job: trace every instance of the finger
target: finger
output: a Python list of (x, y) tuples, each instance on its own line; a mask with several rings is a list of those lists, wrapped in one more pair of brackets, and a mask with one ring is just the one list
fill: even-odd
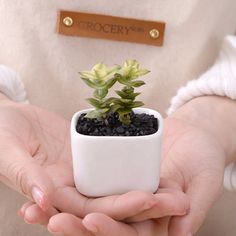
[(152, 208), (156, 204), (156, 200), (154, 194), (146, 192), (138, 191), (134, 191), (121, 195), (116, 195), (98, 198), (94, 199), (85, 197), (79, 194), (76, 189), (71, 187), (67, 187), (66, 189), (62, 189), (56, 194), (60, 195), (60, 198), (55, 199), (56, 204), (63, 213), (66, 210), (73, 214), (78, 216), (82, 218), (88, 214), (94, 212), (100, 212), (110, 216), (117, 220), (121, 220), (126, 218), (137, 214), (145, 210)]
[(125, 221), (128, 222), (137, 222), (144, 221), (150, 219), (160, 218), (162, 217), (176, 215), (176, 216), (180, 215), (185, 215), (189, 209), (189, 198), (182, 192), (177, 190), (167, 189), (162, 189), (158, 191), (161, 192), (156, 194), (155, 195), (156, 203), (151, 209), (141, 212), (141, 213), (126, 219)]
[(36, 204), (34, 204), (29, 206), (25, 209), (24, 220), (25, 222), (29, 224), (34, 224), (47, 225), (49, 221), (50, 218), (55, 215), (59, 213), (55, 208), (51, 207), (45, 211), (44, 211)]
[(18, 214), (21, 218), (24, 218), (25, 212), (28, 207), (35, 204), (34, 202), (25, 202), (27, 203), (23, 204), (21, 208), (19, 209)]
[(15, 148), (9, 147), (9, 142), (7, 145), (5, 142), (1, 143), (1, 151), (4, 157), (0, 163), (0, 169), (3, 176), (9, 180), (14, 189), (26, 196), (32, 201), (35, 201), (42, 209), (46, 210), (50, 205), (50, 198), (54, 191), (52, 182), (46, 172), (32, 157), (29, 153), (19, 148), (20, 144), (16, 141), (11, 141), (11, 145)]
[(61, 213), (54, 216), (50, 219), (48, 226), (48, 230), (53, 234), (59, 234), (71, 236), (92, 236), (94, 235), (90, 232), (83, 226), (82, 221), (81, 219), (73, 215), (65, 213)]
[(182, 191), (182, 187), (177, 182), (170, 179), (161, 177), (160, 180), (160, 182), (159, 187), (157, 191), (159, 191), (159, 190), (164, 188), (165, 189), (173, 189)]
[[(128, 236), (137, 236), (139, 235), (135, 229), (127, 224), (122, 223), (115, 220), (103, 214), (99, 213), (92, 213), (88, 215), (87, 215), (82, 222), (86, 229), (93, 233), (94, 235), (99, 236), (119, 236), (123, 235)], [(149, 235), (148, 233), (147, 236)]]
[(191, 204), (189, 213), (185, 216), (179, 217), (172, 217), (169, 228), (169, 236), (190, 236), (197, 232), (206, 217), (208, 212), (219, 195), (221, 189), (221, 185), (215, 183), (221, 183), (220, 179), (221, 177), (219, 173), (217, 175), (213, 175), (214, 177), (208, 176), (195, 177), (189, 185), (187, 190), (187, 194), (190, 200), (190, 204)]
[(103, 214), (99, 213), (91, 213), (85, 217), (83, 221), (83, 225), (96, 236), (149, 236), (166, 235), (169, 219), (168, 217), (163, 218), (153, 221), (155, 220), (148, 220), (140, 223), (128, 224), (122, 223), (111, 218)]

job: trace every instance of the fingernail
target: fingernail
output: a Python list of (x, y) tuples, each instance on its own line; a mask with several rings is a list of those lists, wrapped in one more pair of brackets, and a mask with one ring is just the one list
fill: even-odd
[(28, 207), (24, 204), (18, 211), (18, 215), (23, 218), (24, 218), (25, 212), (27, 208)]
[(45, 208), (45, 204), (44, 193), (37, 187), (33, 187), (32, 190), (32, 196), (34, 200), (40, 208), (44, 209)]
[(26, 217), (24, 217), (24, 219), (25, 223), (29, 224), (33, 224), (33, 222), (32, 222)]
[(91, 222), (87, 222), (86, 220), (83, 220), (83, 223), (87, 230), (91, 231), (93, 233), (98, 233), (99, 230), (98, 229), (95, 225), (90, 223)]
[(24, 221), (28, 224), (33, 224), (34, 223), (34, 219), (32, 214), (31, 213), (31, 212), (26, 209), (24, 216)]

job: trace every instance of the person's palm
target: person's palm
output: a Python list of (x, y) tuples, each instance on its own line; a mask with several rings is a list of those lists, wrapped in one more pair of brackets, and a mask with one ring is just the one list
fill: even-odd
[[(225, 154), (222, 147), (212, 134), (203, 129), (189, 124), (186, 121), (172, 117), (165, 120), (165, 130), (163, 150), (162, 175), (164, 177), (177, 182), (177, 184), (172, 184), (168, 186), (173, 191), (182, 189), (190, 197), (190, 210), (186, 216), (173, 217), (169, 222), (169, 218), (159, 219), (153, 219), (149, 211), (138, 215), (129, 219), (129, 224), (116, 221), (106, 215), (95, 213), (87, 215), (83, 220), (68, 214), (58, 214), (51, 218), (49, 228), (56, 228), (67, 235), (71, 236), (76, 235), (116, 236), (120, 235), (133, 236), (171, 235), (176, 236), (190, 236), (198, 230), (205, 218), (210, 208), (219, 196), (221, 192), (224, 168)], [(62, 222), (67, 222), (67, 225), (62, 225)], [(142, 215), (145, 215), (144, 220), (142, 222)], [(150, 219), (147, 221), (149, 213)], [(85, 231), (86, 227), (88, 231)]]
[(188, 121), (176, 118), (174, 116), (166, 119), (165, 124), (164, 152), (164, 156), (162, 166), (162, 176), (166, 178), (173, 179), (179, 183), (179, 187), (190, 197), (190, 212), (185, 217), (177, 217), (173, 219), (170, 229), (172, 233), (171, 235), (187, 235), (189, 231), (193, 234), (199, 229), (212, 205), (221, 194), (225, 161), (225, 152), (217, 139), (208, 131), (195, 125), (191, 125)]
[(61, 207), (66, 204), (71, 200), (76, 200), (78, 195), (74, 187), (72, 172), (69, 131), (69, 122), (63, 118), (34, 106), (18, 104), (8, 102), (1, 106), (0, 123), (0, 132), (1, 146), (4, 147), (4, 155), (10, 157), (4, 160), (4, 168), (6, 171), (5, 176), (3, 173), (4, 182), (15, 188), (29, 197), (31, 189), (31, 183), (35, 185), (34, 180), (44, 187), (46, 192), (51, 194), (50, 198), (57, 206), (63, 198), (65, 194), (70, 193), (71, 199), (69, 197)]
[[(159, 200), (162, 199), (157, 206), (152, 209), (137, 213), (125, 218), (125, 223), (120, 222), (109, 216), (99, 213), (94, 213), (88, 214), (83, 221), (83, 217), (78, 218), (76, 214), (67, 214), (63, 213), (54, 215), (50, 220), (49, 229), (52, 231), (60, 231), (70, 236), (77, 235), (88, 235), (115, 236), (121, 235), (134, 236), (138, 235), (143, 236), (148, 236), (160, 234), (161, 235), (168, 235), (168, 228), (169, 218), (167, 217), (163, 219), (157, 219), (157, 208), (159, 208), (159, 216), (165, 216), (166, 210), (169, 207), (169, 211), (167, 215), (175, 215), (173, 209), (177, 209), (175, 211), (180, 213), (179, 215), (184, 215), (188, 206), (188, 202), (184, 196), (180, 196), (181, 189), (183, 185), (183, 179), (177, 178), (179, 184), (175, 184), (175, 176), (179, 177), (179, 171), (182, 171), (182, 168), (171, 168), (171, 175), (167, 175), (167, 177), (174, 180), (173, 182), (167, 181), (161, 181), (161, 185), (157, 193), (160, 197)], [(41, 211), (38, 206), (32, 203), (27, 203), (23, 208), (35, 216), (35, 223), (43, 222), (43, 223), (47, 224), (51, 214), (46, 214)], [(176, 152), (173, 148), (175, 147), (171, 145), (173, 136), (165, 135), (164, 145), (165, 149), (164, 156), (164, 160), (170, 159), (170, 165), (172, 161), (171, 152)], [(90, 233), (90, 225), (95, 225), (95, 227), (99, 229), (99, 233)], [(166, 172), (170, 170), (164, 162), (163, 165), (163, 171)], [(178, 199), (182, 198), (182, 204), (178, 205), (180, 201)], [(172, 195), (166, 195), (167, 192), (171, 193)], [(173, 199), (173, 196), (178, 196), (178, 198)], [(172, 132), (178, 132), (175, 128)], [(177, 235), (176, 232), (172, 235)], [(62, 206), (64, 204), (61, 200)], [(177, 161), (177, 156), (175, 154), (176, 159)], [(162, 210), (164, 214), (161, 214)], [(182, 208), (182, 213), (180, 212)], [(183, 208), (184, 203), (185, 207)], [(96, 212), (96, 210), (92, 211)]]
[[(182, 214), (182, 208), (186, 208), (184, 197), (178, 192), (177, 197), (182, 204), (174, 208), (172, 202), (169, 203), (169, 199), (176, 199), (175, 194), (169, 193), (162, 195), (147, 193), (139, 191), (133, 191), (125, 194), (94, 199), (88, 198), (80, 194), (76, 189), (74, 184), (70, 146), (69, 122), (61, 117), (34, 106), (4, 102), (0, 108), (0, 138), (1, 150), (4, 151), (1, 169), (1, 180), (13, 188), (26, 195), (30, 200), (35, 201), (32, 197), (32, 188), (35, 186), (41, 190), (45, 195), (43, 201), (36, 201), (39, 206), (44, 210), (48, 210), (47, 214), (52, 215), (58, 213), (58, 211), (71, 213), (77, 216), (82, 217), (91, 212), (102, 212), (118, 220), (125, 219), (151, 208), (154, 206), (153, 214), (161, 216), (170, 213), (177, 214)], [(157, 201), (166, 203), (159, 209), (155, 206)], [(31, 220), (34, 221), (34, 215), (38, 220), (37, 215), (33, 210), (33, 217), (31, 213)], [(27, 207), (32, 203), (26, 203)], [(24, 209), (21, 213), (25, 214)], [(46, 221), (42, 219), (41, 223)]]
[[(69, 122), (63, 118), (34, 106), (13, 103), (8, 102), (1, 106), (0, 125), (0, 139), (5, 151), (4, 155), (9, 157), (4, 160), (4, 166), (7, 173), (3, 173), (4, 182), (23, 193), (28, 197), (31, 195), (31, 188), (35, 185), (48, 195), (48, 197), (55, 208), (64, 212), (69, 212), (79, 216), (83, 216), (89, 211), (89, 207), (95, 206), (92, 209), (102, 209), (105, 201), (107, 205), (106, 211), (112, 213), (112, 210), (115, 212), (115, 205), (113, 205), (114, 209), (109, 208), (115, 199), (115, 197), (97, 199), (95, 204), (77, 192), (74, 185), (71, 158), (69, 130)], [(141, 195), (135, 204), (145, 204), (141, 201), (145, 199), (148, 206), (148, 201), (152, 199), (147, 196)], [(121, 198), (120, 204), (124, 203)], [(114, 217), (120, 217), (114, 214)]]

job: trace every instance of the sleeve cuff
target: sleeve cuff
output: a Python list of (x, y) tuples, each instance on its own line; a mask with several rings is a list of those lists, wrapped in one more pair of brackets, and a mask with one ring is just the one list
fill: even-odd
[(225, 189), (227, 189), (229, 191), (236, 191), (236, 163), (233, 163), (229, 165), (225, 168), (224, 177), (224, 185)]
[(26, 92), (24, 86), (24, 85), (19, 76), (11, 69), (3, 65), (0, 65), (0, 91), (12, 100), (16, 102), (28, 103)]
[(200, 96), (211, 95), (225, 96), (232, 99), (236, 99), (236, 36), (226, 36), (223, 42), (222, 48), (218, 57), (214, 65), (197, 79), (191, 81), (187, 83), (187, 85), (179, 89), (176, 96), (172, 98), (170, 106), (167, 112), (168, 116), (180, 107), (192, 99)]

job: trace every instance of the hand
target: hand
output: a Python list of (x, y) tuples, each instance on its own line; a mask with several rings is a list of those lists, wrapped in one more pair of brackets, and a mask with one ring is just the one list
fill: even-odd
[(165, 135), (164, 140), (162, 169), (161, 173), (164, 178), (177, 181), (178, 185), (172, 187), (181, 189), (186, 193), (190, 200), (190, 209), (187, 215), (171, 217), (170, 222), (163, 220), (158, 226), (158, 220), (149, 221), (132, 224), (127, 225), (100, 214), (90, 214), (82, 221), (70, 215), (62, 215), (54, 216), (50, 221), (49, 228), (55, 226), (63, 219), (72, 222), (63, 228), (64, 232), (72, 236), (80, 224), (93, 231), (93, 227), (99, 231), (92, 235), (103, 236), (110, 235), (114, 236), (119, 235), (143, 235), (147, 236), (152, 235), (157, 235), (161, 229), (166, 229), (168, 224), (168, 235), (172, 236), (190, 236), (197, 232), (207, 215), (211, 207), (221, 194), (224, 169), (225, 165), (233, 161), (236, 151), (235, 135), (236, 127), (234, 118), (236, 105), (234, 101), (225, 98), (213, 97), (201, 97), (193, 100), (186, 104), (171, 116), (165, 120)]
[[(72, 167), (70, 147), (69, 126), (69, 122), (58, 116), (36, 107), (28, 105), (18, 104), (9, 101), (5, 101), (0, 103), (0, 146), (1, 144), (0, 166), (1, 180), (6, 184), (23, 194), (29, 199), (34, 202), (45, 212), (53, 215), (59, 212), (67, 212), (82, 217), (92, 212), (100, 212), (108, 215), (115, 219), (119, 220), (131, 217), (147, 210), (151, 208), (159, 202), (166, 202), (161, 209), (160, 213), (158, 207), (154, 208), (153, 214), (165, 215), (170, 213), (173, 214), (183, 214), (185, 206), (181, 203), (179, 208), (173, 208), (169, 199), (176, 199), (175, 194), (155, 195), (138, 191), (131, 192), (120, 196), (112, 196), (94, 199), (89, 199), (79, 193), (75, 188), (72, 173)], [(20, 213), (21, 216), (26, 216), (24, 209)], [(28, 222), (33, 223), (33, 220), (26, 217)], [(182, 194), (178, 198), (182, 203)]]
[[(51, 218), (48, 228), (53, 234), (60, 234), (66, 236), (124, 236), (157, 236), (155, 235), (168, 236), (168, 226), (169, 218), (167, 217), (159, 219), (143, 221), (144, 222), (126, 224), (126, 223), (116, 221), (113, 219), (103, 214), (99, 213), (93, 213), (88, 215), (82, 220), (74, 216), (69, 214), (61, 213)], [(61, 231), (51, 231), (51, 227), (57, 227)]]
[[(206, 217), (209, 210), (221, 193), (222, 188), (223, 176), (225, 164), (229, 163), (235, 155), (235, 123), (234, 119), (235, 115), (235, 102), (223, 98), (213, 97), (204, 97), (193, 100), (185, 105), (171, 116), (165, 120), (165, 133), (164, 140), (162, 169), (161, 173), (164, 178), (177, 181), (178, 185), (177, 188), (181, 189), (187, 194), (190, 199), (190, 209), (188, 215), (173, 217), (170, 221), (168, 227), (168, 235), (172, 236), (190, 236), (197, 232)], [(122, 235), (143, 235), (147, 236), (152, 235), (158, 235), (160, 228), (165, 228), (168, 221), (158, 226), (158, 220), (154, 220), (127, 225), (100, 214), (96, 214), (89, 215), (82, 221), (70, 215), (62, 215), (54, 216), (50, 221), (49, 228), (55, 226), (63, 219), (72, 222), (66, 226), (62, 226), (65, 233), (69, 235), (73, 236), (72, 232), (83, 225), (89, 229), (95, 228), (99, 230), (98, 236), (113, 235), (111, 236)]]
[[(222, 190), (223, 177), (225, 165), (235, 160), (236, 148), (236, 142), (235, 138), (236, 128), (235, 122), (236, 110), (236, 105), (235, 101), (225, 98), (209, 96), (194, 99), (182, 107), (171, 116), (165, 120), (165, 132), (163, 152), (162, 172), (162, 177), (177, 181), (178, 185), (172, 188), (180, 189), (186, 193), (190, 200), (190, 209), (187, 215), (171, 217), (170, 222), (163, 221), (161, 225), (157, 225), (158, 221), (150, 221), (155, 224), (146, 224), (143, 222), (127, 225), (115, 221), (104, 215), (89, 215), (82, 221), (83, 225), (88, 228), (91, 223), (97, 227), (101, 233), (94, 234), (100, 236), (108, 234), (116, 236), (115, 231), (122, 232), (120, 235), (156, 235), (160, 229), (168, 224), (168, 235), (172, 236), (190, 236), (197, 232), (207, 215), (209, 210), (220, 195)], [(52, 218), (49, 225), (55, 224), (59, 218)], [(71, 218), (71, 222), (75, 222), (75, 218)], [(135, 232), (130, 228), (135, 226)], [(148, 232), (148, 234), (142, 233), (143, 232)], [(70, 217), (68, 215), (63, 217)]]
[[(21, 211), (35, 223), (47, 225), (48, 223), (48, 230), (53, 234), (61, 234), (71, 236), (89, 236), (93, 235), (102, 236), (116, 236), (120, 235), (133, 236), (141, 235), (139, 236), (167, 235), (169, 218), (164, 216), (171, 215), (185, 215), (189, 208), (189, 202), (184, 193), (178, 190), (178, 186), (174, 182), (162, 179), (161, 182), (160, 187), (155, 195), (156, 201), (151, 208), (127, 218), (122, 221), (116, 221), (104, 214), (98, 213), (93, 213), (89, 214), (83, 219), (67, 213), (56, 213), (51, 211), (43, 212), (36, 204), (28, 202), (22, 207)], [(141, 194), (136, 191), (136, 195)], [(129, 199), (131, 202), (132, 198)]]
[(165, 120), (164, 160), (162, 167), (162, 177), (176, 180), (181, 188), (190, 197), (190, 211), (186, 216), (173, 218), (170, 224), (170, 235), (183, 236), (192, 235), (197, 232), (215, 201), (219, 198), (222, 190), (223, 177), (225, 165), (232, 161), (232, 157), (235, 157), (235, 123), (234, 116), (236, 103), (229, 99), (217, 97), (202, 97), (193, 100), (185, 105), (171, 116)]

